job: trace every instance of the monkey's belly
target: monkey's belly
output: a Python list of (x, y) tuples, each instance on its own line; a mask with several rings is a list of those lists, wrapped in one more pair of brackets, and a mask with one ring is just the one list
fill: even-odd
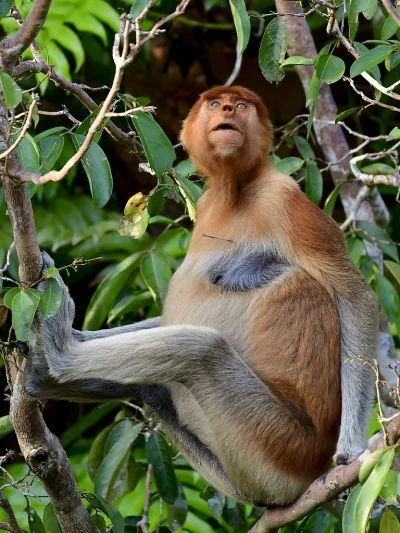
[(179, 278), (175, 280), (176, 273), (169, 287), (163, 313), (163, 325), (188, 325), (208, 327), (215, 329), (225, 338), (241, 357), (245, 358), (249, 315), (248, 311), (259, 290), (236, 293), (231, 291), (224, 293), (217, 290), (213, 287), (209, 287), (203, 282)]

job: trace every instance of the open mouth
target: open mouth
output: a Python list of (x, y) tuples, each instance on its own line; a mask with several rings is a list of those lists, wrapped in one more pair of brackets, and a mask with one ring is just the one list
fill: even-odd
[(212, 131), (220, 131), (227, 130), (240, 132), (240, 130), (236, 127), (231, 124), (227, 123), (222, 123), (215, 127)]

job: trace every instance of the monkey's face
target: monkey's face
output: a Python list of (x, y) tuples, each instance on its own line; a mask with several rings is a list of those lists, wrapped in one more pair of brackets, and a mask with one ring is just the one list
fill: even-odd
[(212, 167), (215, 171), (218, 164), (229, 165), (232, 170), (244, 171), (258, 159), (264, 159), (270, 143), (270, 127), (267, 111), (258, 96), (246, 89), (239, 87), (216, 87), (202, 94), (192, 109), (184, 124), (181, 135), (181, 139), (190, 156), (200, 170), (209, 175)]

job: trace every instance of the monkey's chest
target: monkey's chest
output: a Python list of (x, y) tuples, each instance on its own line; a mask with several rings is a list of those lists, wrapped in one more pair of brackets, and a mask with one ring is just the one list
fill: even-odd
[(189, 325), (209, 327), (217, 330), (225, 337), (238, 353), (243, 356), (246, 351), (249, 314), (248, 311), (251, 303), (257, 291), (245, 292), (222, 291), (211, 282), (207, 277), (200, 275), (198, 270), (192, 265), (184, 263), (173, 277), (168, 288), (163, 314), (163, 325), (180, 325), (185, 324)]

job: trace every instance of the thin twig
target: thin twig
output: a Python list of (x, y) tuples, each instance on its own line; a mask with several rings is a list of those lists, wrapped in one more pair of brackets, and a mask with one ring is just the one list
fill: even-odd
[(237, 41), (236, 48), (236, 59), (234, 67), (232, 72), (228, 79), (225, 83), (224, 85), (228, 87), (231, 86), (238, 76), (242, 65), (243, 55), (240, 50), (239, 41)]
[(6, 158), (20, 143), (26, 134), (30, 126), (32, 121), (32, 117), (34, 109), (38, 102), (39, 98), (35, 93), (32, 97), (32, 101), (30, 104), (25, 122), (23, 126), (19, 135), (12, 145), (6, 150), (0, 154), (0, 160)]
[(7, 253), (6, 261), (5, 265), (1, 268), (0, 269), (0, 274), (2, 274), (9, 268), (11, 259), (11, 254), (13, 250), (15, 247), (15, 241), (13, 241), (10, 246)]

